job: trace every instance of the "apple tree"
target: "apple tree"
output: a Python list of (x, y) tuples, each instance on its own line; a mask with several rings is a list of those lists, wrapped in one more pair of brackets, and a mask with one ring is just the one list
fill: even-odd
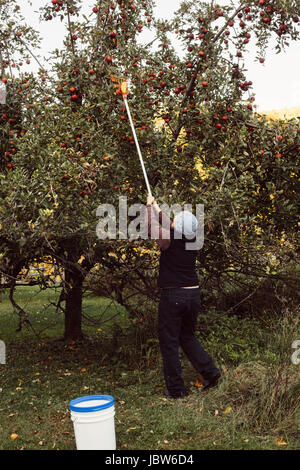
[[(202, 287), (212, 278), (217, 286), (234, 273), (261, 276), (270, 275), (268, 251), (277, 241), (295, 234), (296, 197), (299, 193), (298, 182), (293, 174), (299, 152), (299, 127), (297, 121), (270, 123), (255, 113), (252, 83), (247, 76), (247, 65), (243, 59), (251, 43), (255, 42), (258, 62), (264, 63), (267, 45), (275, 38), (279, 53), (291, 41), (299, 39), (299, 21), (296, 1), (255, 0), (222, 7), (213, 2), (183, 2), (171, 21), (156, 20), (153, 15), (153, 2), (128, 0), (95, 2), (88, 15), (82, 15), (83, 3), (78, 0), (53, 0), (40, 8), (41, 20), (55, 22), (61, 19), (67, 28), (64, 43), (51, 54), (50, 68), (40, 66), (38, 74), (9, 74), (7, 85), (20, 105), (21, 121), (13, 152), (9, 155), (11, 166), (1, 169), (1, 237), (7, 253), (11, 249), (23, 262), (50, 255), (65, 271), (64, 287), (65, 301), (65, 337), (76, 338), (81, 336), (82, 296), (84, 281), (95, 265), (99, 268), (99, 288), (133, 311), (139, 308), (126, 301), (136, 295), (155, 301), (155, 281), (157, 269), (157, 251), (144, 241), (142, 251), (138, 244), (125, 240), (98, 240), (95, 231), (97, 223), (96, 210), (101, 203), (119, 204), (119, 196), (127, 196), (128, 205), (145, 201), (146, 191), (122, 97), (116, 93), (112, 76), (123, 76), (130, 81), (129, 102), (153, 193), (159, 203), (201, 203), (205, 205), (206, 244), (199, 254), (199, 272)], [(8, 30), (11, 35), (11, 56), (0, 59), (10, 66), (13, 54), (24, 54), (29, 48), (20, 35), (14, 35), (8, 22)], [(148, 44), (138, 39), (145, 28), (152, 28), (154, 41)], [(182, 43), (181, 53), (173, 46), (174, 34)], [(0, 129), (9, 129), (5, 119)]]

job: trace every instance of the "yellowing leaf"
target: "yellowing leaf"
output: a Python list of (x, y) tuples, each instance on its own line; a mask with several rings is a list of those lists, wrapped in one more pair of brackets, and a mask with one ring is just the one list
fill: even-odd
[(14, 440), (18, 438), (18, 434), (14, 433), (13, 434), (12, 433), (10, 437), (13, 441)]
[(224, 414), (229, 414), (232, 410), (232, 408), (231, 407), (227, 407), (224, 412)]
[(287, 441), (286, 443), (282, 438), (281, 436), (279, 440), (277, 440), (277, 445), (279, 446), (283, 446), (287, 445)]
[(195, 387), (200, 388), (202, 387), (201, 381), (200, 383), (198, 379), (197, 379), (194, 384)]

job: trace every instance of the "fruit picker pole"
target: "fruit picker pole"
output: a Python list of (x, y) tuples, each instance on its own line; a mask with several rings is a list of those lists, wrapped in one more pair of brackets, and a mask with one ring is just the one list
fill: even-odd
[(132, 119), (130, 110), (127, 99), (127, 96), (129, 92), (128, 85), (126, 81), (123, 81), (120, 87), (120, 91), (123, 97), (123, 98), (127, 112), (132, 130), (138, 154), (142, 168), (146, 185), (147, 189), (149, 195), (152, 196), (152, 194), (147, 174), (144, 163), (139, 144)]

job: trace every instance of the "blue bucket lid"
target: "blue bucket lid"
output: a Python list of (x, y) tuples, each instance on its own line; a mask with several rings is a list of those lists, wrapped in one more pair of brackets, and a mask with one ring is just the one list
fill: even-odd
[[(87, 412), (100, 411), (108, 408), (114, 406), (114, 398), (109, 395), (91, 395), (77, 398), (71, 401), (69, 405), (70, 410), (77, 412)], [(90, 406), (79, 406), (84, 402), (91, 402)], [(105, 401), (105, 403), (99, 404), (92, 403), (96, 401)]]

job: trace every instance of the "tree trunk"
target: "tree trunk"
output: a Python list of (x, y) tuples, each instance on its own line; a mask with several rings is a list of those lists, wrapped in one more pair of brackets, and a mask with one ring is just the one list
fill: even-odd
[(70, 271), (66, 269), (65, 272), (65, 292), (66, 296), (65, 319), (65, 327), (64, 338), (74, 340), (83, 337), (81, 326), (82, 314), (82, 296), (83, 292), (82, 288), (83, 284), (83, 275), (79, 272)]

